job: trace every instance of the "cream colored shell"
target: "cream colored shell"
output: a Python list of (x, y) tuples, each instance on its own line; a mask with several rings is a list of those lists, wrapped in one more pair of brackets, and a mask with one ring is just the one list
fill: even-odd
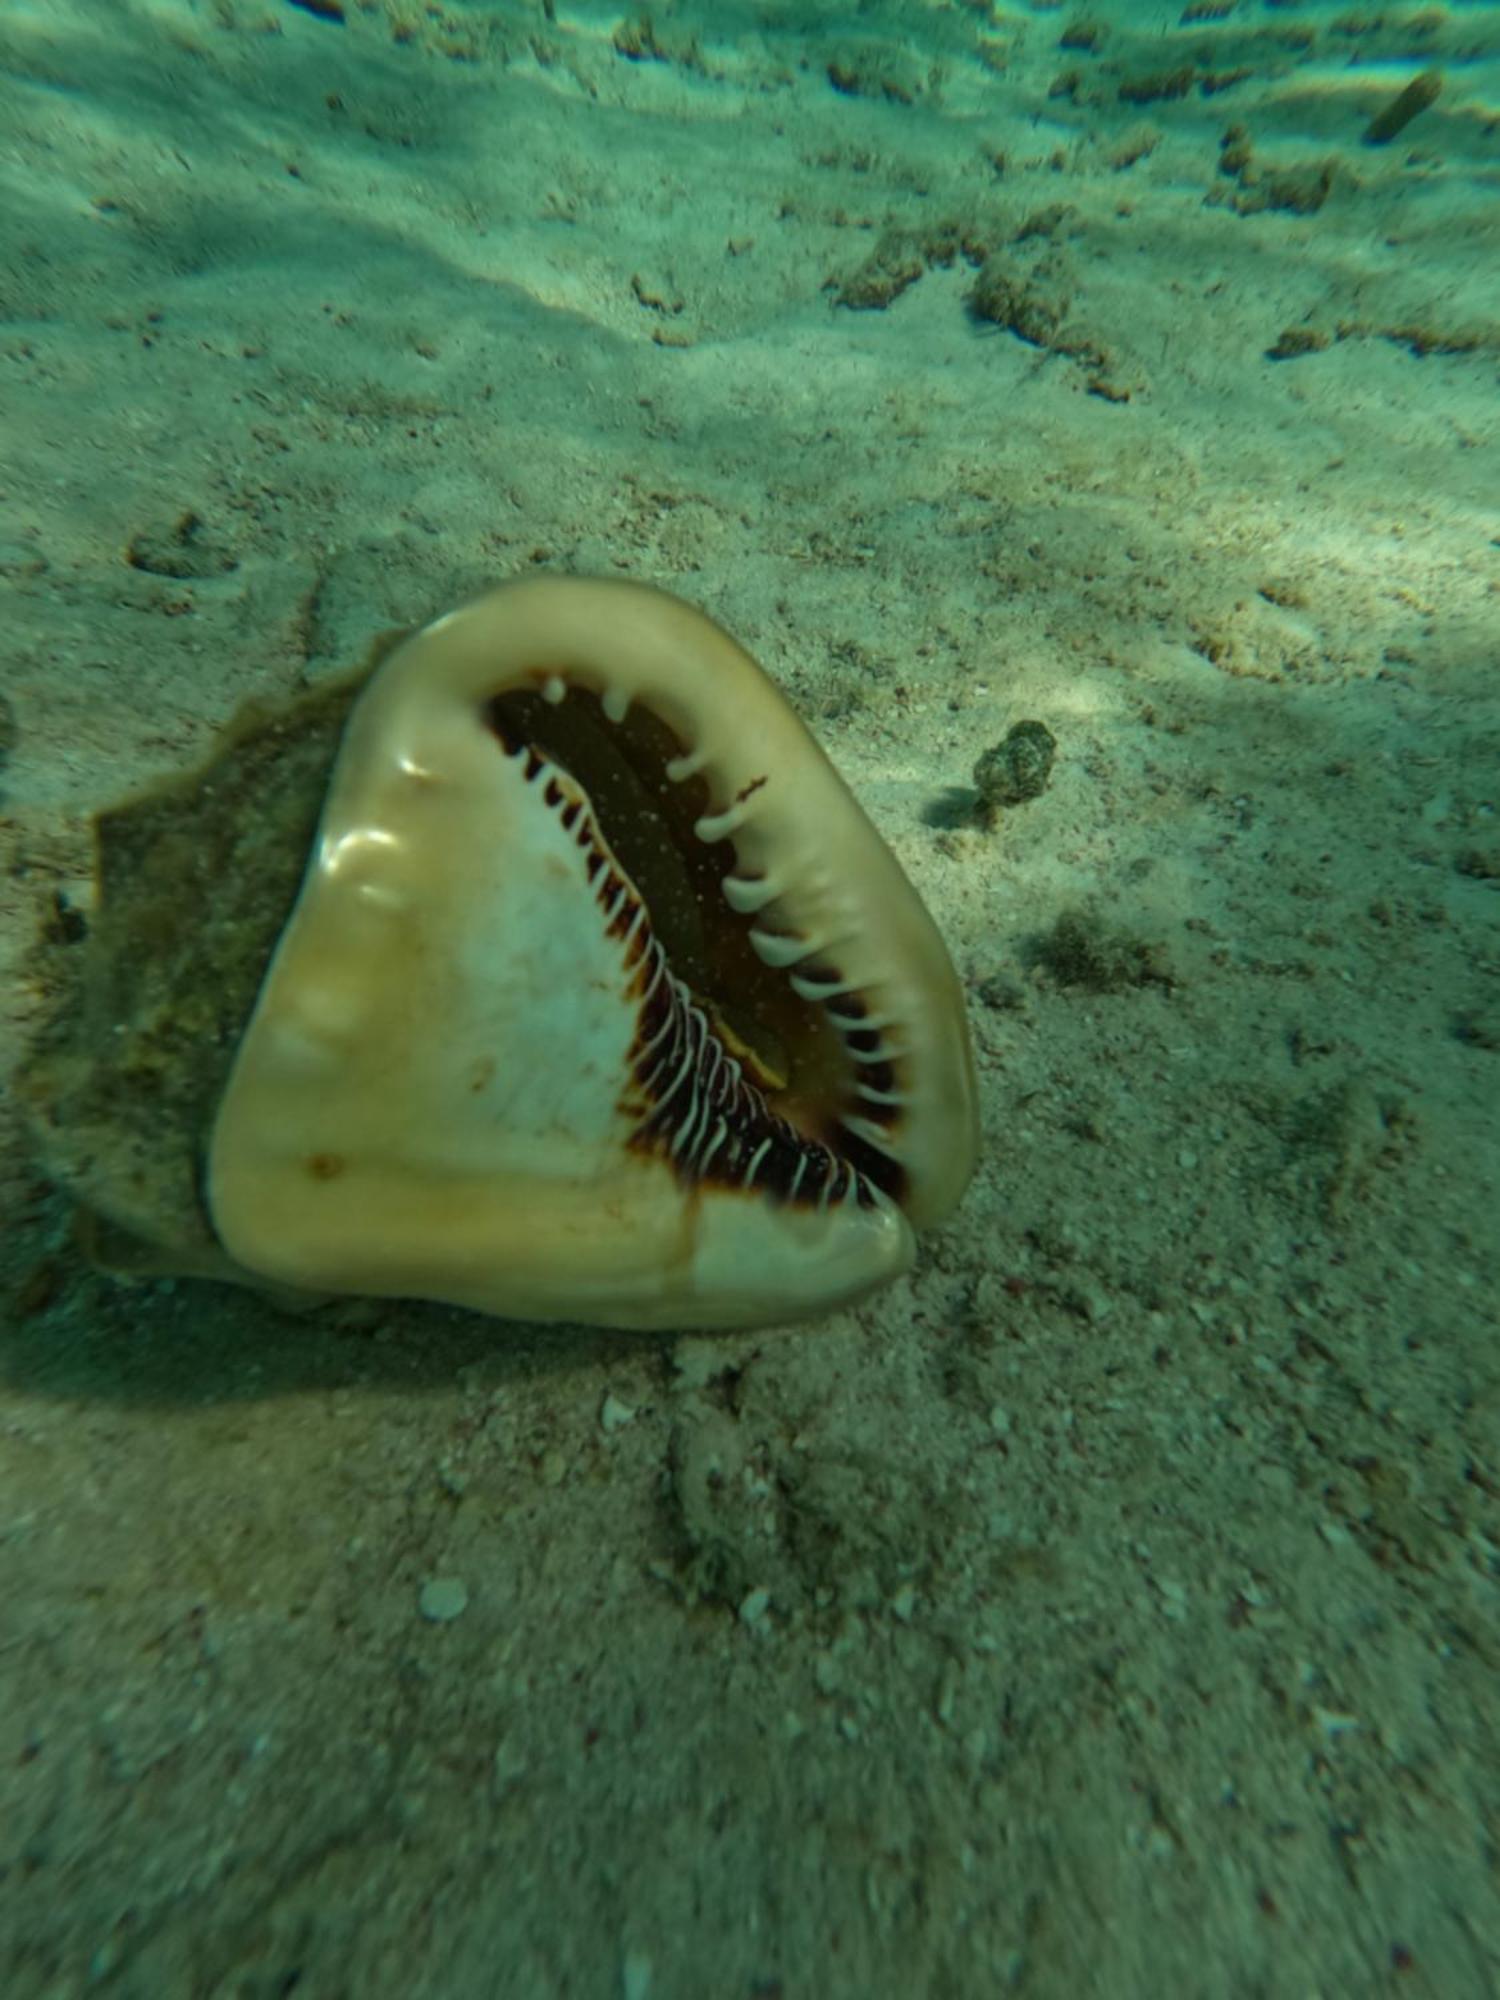
[[(939, 935), (897, 863), (781, 694), (745, 652), (701, 612), (661, 592), (620, 581), (542, 578), (506, 584), (416, 633), (385, 660), (357, 701), (345, 731), (309, 869), (238, 1052), (212, 1135), (206, 1190), (215, 1228), (231, 1256), (260, 1277), (309, 1289), (438, 1299), (504, 1316), (643, 1327), (753, 1325), (842, 1306), (909, 1266), (914, 1228), (948, 1214), (970, 1176), (978, 1147), (973, 1069), (960, 989)], [(789, 1200), (747, 1178), (696, 1177), (683, 1162), (727, 1157), (709, 1098), (674, 1158), (642, 1152), (630, 1062), (640, 1042), (643, 924), (606, 926), (589, 858), (606, 840), (582, 788), (561, 768), (507, 752), (483, 718), (492, 697), (523, 686), (559, 702), (569, 688), (590, 690), (615, 724), (641, 702), (687, 747), (667, 777), (702, 776), (711, 802), (696, 836), (734, 844), (723, 894), (751, 927), (756, 952), (795, 984), (800, 963), (832, 958), (843, 979), (818, 1005), (858, 992), (865, 1036), (900, 1077), (899, 1103), (862, 1122), (856, 1063), (847, 1123), (890, 1154), (901, 1185), (897, 1200), (869, 1186), (827, 1201)]]

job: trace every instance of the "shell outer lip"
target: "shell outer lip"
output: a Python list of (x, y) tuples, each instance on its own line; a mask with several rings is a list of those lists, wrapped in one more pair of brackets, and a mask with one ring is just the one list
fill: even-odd
[[(227, 1088), (210, 1147), (208, 1199), (220, 1237), (239, 1261), (276, 1279), (326, 1289), (418, 1292), (517, 1316), (587, 1318), (623, 1324), (745, 1324), (847, 1301), (910, 1263), (912, 1229), (948, 1214), (973, 1170), (978, 1138), (973, 1060), (959, 983), (935, 927), (895, 859), (789, 705), (748, 654), (701, 612), (651, 587), (616, 580), (545, 577), (504, 584), (419, 631), (384, 660), (351, 714), (304, 890), (273, 961)], [(734, 842), (732, 882), (775, 887), (757, 911), (756, 950), (816, 993), (821, 984), (857, 1061), (898, 1073), (899, 1090), (865, 1089), (866, 1112), (844, 1120), (852, 1132), (885, 1142), (902, 1163), (901, 1202), (875, 1204), (865, 1273), (812, 1283), (808, 1297), (767, 1284), (735, 1298), (705, 1298), (690, 1275), (672, 1300), (652, 1297), (649, 1277), (634, 1296), (624, 1263), (603, 1286), (548, 1284), (445, 1271), (410, 1256), (363, 1283), (353, 1238), (326, 1256), (317, 1244), (318, 1225), (266, 1191), (287, 1170), (288, 1150), (254, 1105), (265, 1079), (263, 1019), (273, 1020), (342, 857), (405, 841), (381, 787), (442, 788), (449, 776), (424, 735), (432, 704), (464, 714), (508, 687), (538, 687), (551, 702), (573, 685), (597, 695), (611, 720), (644, 703), (689, 747), (670, 776), (702, 775), (712, 803), (699, 837)], [(422, 872), (397, 882), (376, 870), (359, 884), (361, 912), (401, 919), (421, 891)], [(469, 1241), (448, 1253), (470, 1267), (479, 1250)], [(838, 978), (815, 976), (831, 958)]]

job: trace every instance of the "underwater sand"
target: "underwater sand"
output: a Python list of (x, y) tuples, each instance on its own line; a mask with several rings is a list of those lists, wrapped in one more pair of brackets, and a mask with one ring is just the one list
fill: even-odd
[[(721, 619), (787, 687), (928, 900), (971, 991), (988, 1137), (978, 1181), (909, 1280), (831, 1322), (749, 1336), (641, 1339), (362, 1302), (297, 1320), (250, 1294), (184, 1281), (123, 1288), (85, 1263), (11, 1100), (0, 1104), (0, 1993), (32, 1998), (803, 2000), (803, 1996), (1484, 1996), (1500, 1991), (1500, 697), (1500, 7), (1213, 6), (879, 5), (419, 5), (416, 0), (15, 0), (0, 13), (0, 962), (5, 1075), (43, 1014), (26, 951), (58, 896), (87, 913), (91, 811), (198, 756), (243, 697), (293, 692), (491, 580), (537, 567), (624, 573), (672, 587)], [(1027, 717), (1059, 740), (1051, 789), (987, 830), (973, 814), (974, 759)], [(1437, 68), (1442, 94), (1384, 146), (1362, 136), (1408, 82)]]

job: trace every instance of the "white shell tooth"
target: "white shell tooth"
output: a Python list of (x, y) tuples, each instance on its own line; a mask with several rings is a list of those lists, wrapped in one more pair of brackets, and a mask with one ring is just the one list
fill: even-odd
[(890, 1136), (885, 1129), (873, 1121), (855, 1115), (843, 1117), (840, 1121), (843, 1128), (888, 1155), (895, 1156), (897, 1149), (892, 1145)]
[[(705, 815), (696, 821), (694, 831), (697, 838), (707, 844), (713, 844), (733, 834), (749, 818), (746, 806), (737, 802), (718, 814)], [(673, 776), (672, 767), (668, 766), (668, 775)]]
[(819, 947), (815, 942), (804, 937), (752, 929), (749, 934), (752, 947), (763, 963), (775, 969), (783, 969), (799, 963)]
[[(855, 982), (840, 980), (819, 980), (792, 973), (789, 977), (789, 982), (799, 997), (813, 1003), (824, 1003), (856, 989)], [(836, 1021), (839, 1017), (831, 1009), (830, 1014)]]
[(783, 893), (783, 885), (779, 879), (769, 876), (762, 878), (749, 878), (729, 875), (724, 877), (721, 886), (725, 901), (738, 914), (753, 915)]

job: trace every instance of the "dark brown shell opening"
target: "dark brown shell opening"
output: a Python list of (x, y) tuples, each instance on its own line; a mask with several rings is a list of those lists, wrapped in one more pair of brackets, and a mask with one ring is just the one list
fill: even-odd
[[(734, 911), (723, 894), (724, 877), (737, 870), (733, 838), (707, 843), (694, 831), (697, 821), (723, 807), (702, 776), (670, 779), (667, 766), (693, 749), (639, 700), (614, 724), (596, 694), (567, 682), (563, 700), (551, 702), (539, 690), (552, 670), (536, 670), (536, 688), (509, 690), (488, 702), (484, 719), (508, 752), (532, 745), (585, 789), (610, 850), (639, 892), (670, 967), (713, 1021), (727, 1052), (739, 1058), (774, 1110), (802, 1132), (845, 1159), (888, 1192), (897, 1193), (900, 1170), (890, 1158), (843, 1128), (840, 1117), (854, 1106), (852, 1066), (845, 1041), (821, 1004), (801, 997), (785, 972), (765, 965), (749, 940), (753, 920)], [(798, 967), (799, 975), (839, 984), (837, 968), (821, 960)], [(863, 1012), (858, 996), (850, 993), (836, 1003), (848, 1019)]]

